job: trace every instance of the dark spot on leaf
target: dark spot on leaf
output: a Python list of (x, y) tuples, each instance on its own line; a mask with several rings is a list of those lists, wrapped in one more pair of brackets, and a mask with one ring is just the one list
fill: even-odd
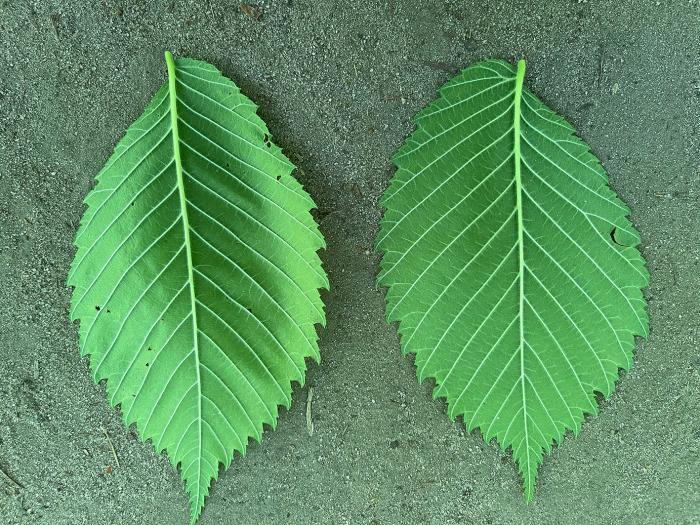
[(281, 175), (278, 175), (276, 178), (277, 181), (280, 181), (281, 177)]
[(95, 307), (96, 311), (100, 311), (101, 307), (100, 309), (100, 306), (96, 305)]
[(150, 363), (146, 362), (145, 365), (147, 367), (151, 366), (150, 365)]

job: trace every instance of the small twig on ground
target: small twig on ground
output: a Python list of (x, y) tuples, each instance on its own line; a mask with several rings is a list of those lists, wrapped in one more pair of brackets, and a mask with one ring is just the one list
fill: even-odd
[(314, 428), (312, 417), (312, 409), (313, 391), (314, 391), (313, 387), (309, 387), (307, 398), (306, 407), (306, 421), (307, 431), (309, 436), (313, 436)]
[(19, 490), (24, 489), (24, 485), (23, 485), (18, 481), (3, 468), (0, 465), (0, 473), (2, 473), (7, 480), (15, 487)]
[(120, 464), (117, 456), (116, 451), (110, 438), (107, 432), (104, 427), (100, 427), (109, 445), (114, 458), (115, 464), (116, 467), (120, 467)]

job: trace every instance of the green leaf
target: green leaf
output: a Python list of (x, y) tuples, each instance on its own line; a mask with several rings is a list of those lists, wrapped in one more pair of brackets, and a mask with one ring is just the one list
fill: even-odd
[(595, 391), (610, 396), (620, 368), (630, 368), (636, 335), (646, 336), (648, 323), (642, 291), (649, 277), (637, 248), (640, 238), (627, 217), (629, 210), (607, 185), (607, 173), (570, 126), (523, 86), (525, 64), (522, 60), (516, 69), (504, 61), (486, 61), (469, 67), (441, 88), (439, 97), (416, 117), (417, 128), (393, 159), (398, 169), (381, 201), (386, 209), (376, 245), (384, 252), (378, 283), (387, 287), (387, 313), (389, 321), (398, 320), (403, 353), (414, 353), (419, 379), (435, 378), (434, 397), (446, 397), (451, 419), (462, 415), (468, 431), (478, 427), (487, 442), (495, 436), (504, 451), (510, 447), (523, 479), (526, 501), (534, 496), (537, 472), (545, 451), (561, 441), (568, 428), (577, 434), (586, 413), (597, 413)]
[(256, 106), (212, 65), (191, 59), (175, 60), (166, 52), (169, 79), (126, 134), (97, 178), (98, 182), (85, 201), (88, 206), (76, 238), (77, 251), (67, 283), (73, 287), (71, 319), (80, 319), (80, 354), (89, 356), (95, 382), (104, 379), (111, 405), (120, 405), (125, 425), (135, 424), (142, 440), (151, 439), (157, 452), (165, 449), (174, 468), (179, 464), (190, 498), (192, 524), (198, 519), (212, 480), (218, 477), (219, 462), (227, 469), (236, 450), (244, 455), (249, 437), (260, 440), (264, 424), (276, 426), (279, 405), (291, 406), (291, 381), (304, 382), (306, 356), (319, 360), (315, 323), (326, 323), (318, 288), (329, 287), (317, 251), (326, 245), (310, 213), (313, 201), (291, 174), (294, 167), (273, 142), (264, 123), (256, 114)]

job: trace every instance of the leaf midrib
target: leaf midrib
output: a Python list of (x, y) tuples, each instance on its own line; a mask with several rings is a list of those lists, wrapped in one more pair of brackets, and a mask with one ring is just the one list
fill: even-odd
[(175, 162), (177, 183), (183, 228), (184, 240), (187, 263), (188, 281), (189, 286), (193, 329), (193, 353), (195, 360), (197, 391), (198, 421), (198, 444), (197, 493), (198, 500), (201, 478), (202, 438), (202, 390), (198, 341), (199, 331), (197, 317), (197, 303), (194, 284), (194, 274), (186, 194), (185, 193), (182, 162), (180, 152), (180, 142), (178, 128), (178, 120), (175, 63), (171, 53), (167, 50), (165, 55), (168, 72), (168, 79), (172, 138), (173, 142), (173, 154)]
[[(526, 448), (526, 465), (528, 482), (530, 478), (530, 452), (528, 432), (528, 420), (525, 381), (525, 359), (524, 352), (525, 348), (524, 329), (524, 269), (525, 265), (524, 252), (524, 234), (522, 196), (523, 190), (521, 172), (520, 130), (521, 118), (521, 107), (522, 93), (525, 70), (525, 60), (518, 61), (514, 95), (514, 114), (513, 121), (514, 143), (514, 172), (516, 192), (516, 204), (518, 251), (519, 256), (518, 263), (519, 295), (519, 339), (520, 361), (521, 372), (520, 378), (522, 397), (524, 432), (524, 437)], [(526, 499), (530, 499), (531, 487), (526, 485)]]

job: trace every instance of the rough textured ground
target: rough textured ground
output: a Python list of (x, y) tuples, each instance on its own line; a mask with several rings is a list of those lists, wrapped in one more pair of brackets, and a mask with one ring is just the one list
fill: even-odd
[[(322, 364), (311, 368), (307, 384), (314, 387), (314, 437), (306, 435), (305, 390), (296, 390), (293, 409), (214, 485), (201, 524), (529, 524), (590, 523), (595, 524), (700, 523), (700, 242), (700, 8), (697, 0), (650, 1), (604, 0), (517, 2), (387, 0), (383, 2), (276, 0), (257, 3), (259, 21), (241, 12), (238, 1), (0, 0), (0, 290), (0, 468), (0, 523), (5, 524), (186, 524), (187, 502), (182, 482), (166, 461), (124, 429), (78, 354), (76, 328), (66, 319), (70, 293), (64, 285), (82, 201), (121, 133), (138, 115), (166, 75), (163, 50), (210, 61), (238, 83), (258, 104), (276, 139), (299, 168), (298, 176), (318, 203), (328, 250), (322, 255), (334, 289), (325, 296), (329, 320), (321, 338)], [(493, 445), (449, 422), (442, 402), (431, 400), (431, 384), (418, 385), (412, 363), (401, 356), (394, 327), (385, 324), (383, 294), (373, 286), (379, 260), (371, 250), (380, 214), (377, 201), (392, 172), (389, 158), (412, 128), (411, 117), (435, 96), (436, 89), (460, 68), (484, 57), (528, 58), (528, 85), (570, 120), (608, 168), (613, 186), (631, 207), (651, 273), (648, 296), (652, 335), (639, 345), (634, 369), (619, 381), (617, 391), (575, 439), (568, 439), (544, 460), (535, 502), (525, 506), (515, 465)], [(109, 435), (120, 460), (117, 467), (102, 429)]]

